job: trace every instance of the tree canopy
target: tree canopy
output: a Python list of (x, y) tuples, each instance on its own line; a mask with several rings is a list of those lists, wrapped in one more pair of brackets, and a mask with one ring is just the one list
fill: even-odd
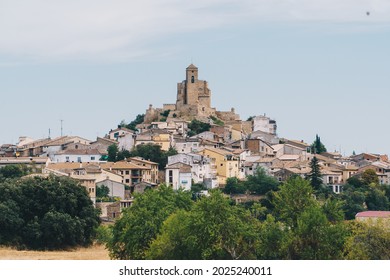
[(108, 150), (108, 161), (113, 162), (124, 160), (131, 157), (141, 157), (145, 159), (159, 164), (158, 169), (163, 170), (167, 164), (169, 156), (176, 155), (177, 153), (176, 149), (171, 147), (168, 151), (162, 150), (160, 145), (149, 143), (147, 144), (143, 144), (135, 146), (132, 151), (125, 150), (119, 151), (118, 147), (114, 144), (109, 146), (107, 152)]
[(262, 168), (258, 168), (253, 175), (248, 175), (245, 181), (241, 181), (234, 177), (228, 178), (224, 189), (224, 193), (229, 194), (241, 194), (246, 193), (260, 195), (264, 195), (270, 191), (275, 191), (278, 189), (279, 183), (274, 177), (267, 175), (266, 171)]
[(211, 126), (210, 124), (202, 122), (198, 120), (194, 119), (195, 120), (192, 120), (188, 126), (188, 127), (190, 131), (188, 131), (188, 136), (190, 136), (190, 137), (203, 132), (208, 131), (210, 130)]
[[(113, 229), (113, 236), (108, 243), (112, 258), (124, 259), (184, 260), (205, 259), (345, 259), (377, 259), (388, 258), (388, 228), (370, 228), (364, 224), (344, 220), (345, 202), (337, 196), (323, 200), (313, 195), (314, 191), (309, 181), (299, 177), (292, 177), (276, 189), (267, 192), (266, 197), (270, 204), (266, 209), (261, 203), (236, 204), (218, 190), (211, 190), (208, 195), (200, 197), (192, 202), (190, 198), (191, 192), (173, 191), (171, 187), (163, 186), (156, 190), (150, 190), (136, 197), (134, 205), (124, 212), (122, 218), (117, 221)], [(230, 183), (234, 186), (241, 183), (233, 177)], [(383, 191), (387, 195), (389, 191), (386, 187)]]
[(93, 240), (97, 226), (99, 225), (99, 218), (98, 211), (94, 208), (90, 199), (84, 187), (74, 180), (66, 177), (57, 177), (51, 176), (47, 178), (36, 177), (16, 180), (10, 180), (0, 183), (0, 244), (10, 245), (22, 248), (26, 248), (42, 250), (47, 249), (63, 249), (83, 245), (89, 245)]
[(176, 192), (169, 186), (162, 185), (156, 189), (147, 190), (144, 194), (136, 196), (135, 202), (132, 207), (128, 208), (122, 213), (122, 217), (116, 222), (113, 228), (113, 236), (108, 245), (111, 257), (115, 259), (145, 259), (145, 254), (151, 241), (156, 237), (160, 230), (164, 221), (174, 212), (179, 209), (190, 209), (192, 205), (191, 194), (181, 191)]
[(129, 123), (130, 124), (125, 125), (125, 127), (134, 131), (138, 131), (137, 130), (136, 126), (139, 124), (140, 124), (144, 122), (145, 114), (138, 114), (134, 120)]
[(311, 149), (312, 153), (316, 154), (320, 154), (327, 151), (327, 150), (324, 145), (321, 141), (319, 136), (317, 134), (316, 137), (314, 141), (311, 146)]

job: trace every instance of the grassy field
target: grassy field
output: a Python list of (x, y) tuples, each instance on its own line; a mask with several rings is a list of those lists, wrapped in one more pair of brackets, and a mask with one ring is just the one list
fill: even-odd
[(103, 245), (95, 245), (88, 248), (80, 248), (75, 250), (69, 251), (18, 251), (18, 250), (5, 247), (0, 247), (0, 260), (110, 260), (108, 252)]

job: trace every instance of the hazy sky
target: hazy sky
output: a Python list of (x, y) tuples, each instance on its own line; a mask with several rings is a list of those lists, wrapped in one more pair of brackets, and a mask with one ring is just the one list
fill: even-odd
[(52, 137), (60, 136), (60, 120), (63, 119), (64, 134), (78, 135), (92, 140), (104, 135), (122, 120), (131, 121), (138, 113), (144, 113), (149, 104), (159, 107), (164, 103), (175, 103), (177, 83), (185, 79), (185, 69), (192, 61), (199, 69), (199, 78), (207, 80), (212, 91), (212, 106), (224, 111), (234, 107), (243, 120), (252, 115), (266, 114), (277, 121), (279, 136), (311, 143), (318, 133), (329, 151), (339, 150), (343, 153), (359, 152), (390, 153), (390, 133), (387, 122), (390, 118), (390, 0), (199, 0), (195, 1), (177, 0), (142, 0), (137, 1), (119, 0), (0, 0), (0, 143), (16, 143), (20, 135), (38, 138), (47, 137), (50, 127)]

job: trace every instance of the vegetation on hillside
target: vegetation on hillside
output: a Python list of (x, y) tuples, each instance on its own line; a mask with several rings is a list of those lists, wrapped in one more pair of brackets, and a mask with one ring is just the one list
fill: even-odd
[(160, 145), (150, 143), (146, 144), (143, 144), (135, 146), (132, 151), (124, 150), (119, 151), (118, 147), (114, 144), (109, 146), (107, 152), (108, 150), (108, 162), (115, 162), (123, 160), (127, 158), (134, 157), (141, 157), (145, 159), (159, 164), (159, 170), (163, 170), (167, 164), (169, 155), (170, 156), (178, 154), (175, 148), (171, 148), (167, 151), (162, 150)]
[(207, 123), (202, 122), (198, 120), (194, 119), (188, 125), (189, 130), (187, 134), (188, 134), (189, 137), (199, 134), (206, 131), (209, 131), (211, 127), (211, 125)]

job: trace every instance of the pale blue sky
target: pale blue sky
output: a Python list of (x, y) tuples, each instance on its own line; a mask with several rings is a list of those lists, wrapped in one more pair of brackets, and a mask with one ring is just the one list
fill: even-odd
[(277, 121), (279, 136), (294, 139), (301, 139), (311, 143), (317, 132), (329, 151), (339, 150), (343, 153), (359, 152), (390, 153), (390, 132), (388, 128), (390, 97), (390, 1), (374, 0), (328, 0), (308, 1), (256, 0), (228, 1), (217, 0), (185, 1), (181, 0), (109, 1), (84, 0), (80, 1), (14, 1), (0, 0), (0, 143), (15, 143), (20, 135), (36, 138), (47, 137), (49, 127), (52, 137), (60, 135), (60, 119), (64, 119), (64, 133), (81, 136), (93, 140), (97, 135), (103, 136), (123, 119), (130, 121), (139, 113), (143, 113), (150, 103), (157, 107), (165, 103), (175, 103), (177, 83), (185, 78), (185, 68), (192, 62), (199, 67), (199, 77), (208, 81), (213, 94), (212, 105), (221, 110), (228, 110), (234, 106), (243, 120), (252, 115), (266, 114)]

